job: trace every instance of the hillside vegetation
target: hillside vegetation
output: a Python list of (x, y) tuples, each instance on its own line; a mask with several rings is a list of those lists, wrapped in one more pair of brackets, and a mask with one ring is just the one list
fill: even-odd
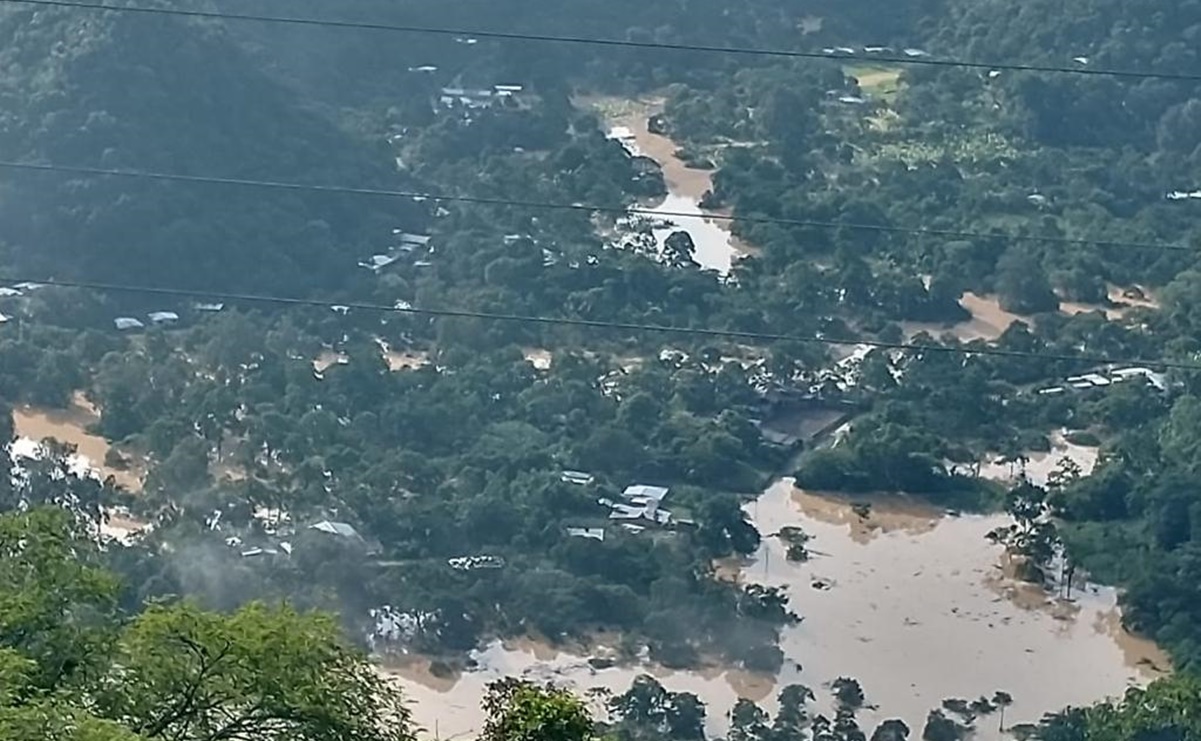
[[(104, 465), (140, 481), (137, 491), (72, 474), (71, 448), (52, 445), (0, 490), (1, 538), (16, 561), (0, 570), (0, 727), (16, 738), (242, 740), (202, 713), (163, 715), (212, 656), (243, 652), (218, 708), (270, 706), (280, 739), (407, 739), (413, 731), (359, 653), (381, 605), (425, 621), (395, 649), (464, 668), (472, 650), (500, 638), (537, 635), (553, 643), (586, 642), (600, 630), (620, 635), (620, 656), (682, 668), (714, 663), (772, 675), (781, 668), (780, 630), (799, 620), (785, 591), (719, 579), (717, 563), (754, 555), (763, 537), (743, 506), (782, 472), (811, 488), (857, 495), (902, 490), (956, 511), (1037, 505), (1039, 575), (1058, 557), (1124, 589), (1125, 622), (1169, 648), (1181, 676), (1117, 701), (1054, 715), (1023, 732), (1047, 739), (1194, 739), (1201, 640), (1201, 374), (1201, 202), (1201, 86), (1190, 80), (907, 65), (886, 58), (935, 58), (1196, 76), (1201, 2), (1147, 9), (1111, 0), (815, 2), (696, 0), (548, 4), (531, 0), (384, 1), (162, 0), (166, 6), (458, 29), (462, 34), (395, 32), (6, 5), (0, 9), (0, 161), (459, 196), (463, 200), (0, 169), (1, 274), (188, 289), (196, 297), (13, 286), (0, 295), (0, 409), (97, 407), (91, 431), (112, 446)], [(664, 169), (613, 141), (600, 101), (617, 97), (638, 108), (713, 185), (703, 204), (733, 215), (732, 230), (752, 252), (725, 276), (701, 269), (679, 227), (659, 255), (654, 224), (621, 213), (666, 194)], [(597, 726), (571, 697), (510, 684), (490, 695), (493, 740), (602, 737), (698, 739), (707, 733), (700, 701), (643, 681)], [(732, 712), (730, 741), (862, 739), (849, 678), (834, 718), (810, 717), (806, 688), (788, 688), (776, 718), (745, 702)], [(1100, 448), (1095, 471), (1062, 466), (1044, 488), (980, 477), (989, 464), (1021, 465), (1066, 438)], [(829, 52), (829, 60), (470, 37), (471, 30)], [(853, 418), (834, 440), (779, 443), (762, 435), (763, 419), (799, 409)], [(621, 523), (629, 485), (667, 486), (666, 518)], [(408, 313), (411, 308), (583, 319), (576, 326)], [(317, 306), (230, 300), (197, 308), (206, 289), (312, 299)], [(79, 554), (116, 512), (141, 524), (139, 534)], [(963, 738), (971, 726), (936, 709), (921, 730), (926, 739)], [(554, 733), (523, 725), (523, 699), (562, 710)], [(631, 323), (740, 333), (735, 337), (636, 330)], [(1001, 697), (978, 700), (971, 720), (1005, 708)], [(885, 723), (871, 738), (904, 739), (909, 728)], [(120, 333), (113, 319), (137, 317), (150, 327)], [(4, 424), (0, 442), (11, 449), (18, 432)], [(177, 312), (156, 325), (147, 311)]]

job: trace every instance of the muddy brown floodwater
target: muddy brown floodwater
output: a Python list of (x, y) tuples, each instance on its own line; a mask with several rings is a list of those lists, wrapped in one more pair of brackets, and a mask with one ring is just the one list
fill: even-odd
[[(865, 720), (899, 716), (918, 726), (928, 710), (953, 697), (972, 699), (1004, 689), (1016, 700), (1006, 715), (1006, 723), (1035, 722), (1046, 712), (1120, 693), (1130, 684), (1149, 681), (1169, 666), (1166, 657), (1155, 645), (1122, 631), (1115, 590), (1091, 585), (1073, 594), (1074, 602), (1055, 600), (1041, 590), (1007, 579), (1000, 567), (1003, 551), (984, 540), (989, 530), (1009, 522), (1005, 516), (946, 516), (940, 511), (903, 498), (876, 499), (867, 519), (858, 517), (844, 501), (800, 492), (786, 479), (776, 484), (750, 508), (762, 532), (771, 533), (786, 525), (801, 525), (812, 537), (813, 560), (802, 565), (787, 562), (781, 541), (770, 537), (753, 565), (744, 570), (746, 580), (789, 587), (794, 607), (806, 620), (784, 634), (785, 654), (803, 664), (804, 670), (792, 679), (824, 684), (841, 675), (860, 679), (868, 698), (880, 711), (863, 715)], [(976, 738), (997, 738), (986, 718), (980, 722)]]
[[(475, 655), (480, 670), (446, 678), (434, 678), (418, 663), (394, 674), (410, 694), (417, 721), (444, 738), (471, 735), (483, 722), (477, 703), (487, 683), (507, 675), (552, 682), (583, 692), (594, 687), (623, 692), (638, 673), (653, 673), (669, 690), (694, 692), (708, 704), (711, 730), (723, 732), (725, 715), (739, 696), (751, 699), (774, 711), (777, 691), (788, 683), (801, 682), (818, 690), (820, 708), (830, 709), (829, 684), (841, 675), (858, 678), (875, 710), (860, 713), (867, 732), (881, 719), (899, 716), (918, 729), (929, 711), (948, 698), (972, 699), (1004, 689), (1015, 697), (1005, 724), (1037, 721), (1044, 713), (1122, 693), (1128, 685), (1147, 682), (1170, 668), (1166, 656), (1151, 643), (1123, 631), (1114, 590), (1091, 585), (1074, 593), (1072, 602), (1055, 600), (1041, 590), (1009, 580), (1001, 567), (1003, 551), (985, 541), (986, 532), (1008, 521), (1002, 516), (946, 516), (942, 511), (903, 497), (876, 498), (866, 519), (856, 514), (846, 500), (801, 492), (787, 478), (776, 483), (746, 509), (766, 538), (758, 554), (744, 563), (720, 563), (722, 577), (788, 587), (792, 608), (805, 619), (784, 631), (781, 644), (788, 660), (777, 677), (722, 670), (672, 672), (649, 666), (622, 666), (595, 671), (583, 656), (560, 652), (543, 645), (494, 643)], [(811, 561), (796, 564), (786, 560), (784, 543), (769, 535), (788, 525), (800, 526), (813, 537)], [(997, 739), (996, 717), (980, 719), (976, 739)]]
[(1015, 484), (1023, 476), (1036, 485), (1046, 487), (1053, 471), (1062, 466), (1064, 459), (1072, 461), (1080, 470), (1081, 475), (1090, 475), (1096, 467), (1100, 452), (1099, 448), (1080, 445), (1068, 442), (1065, 438), (1066, 432), (1061, 429), (1050, 434), (1051, 451), (1047, 452), (1026, 451), (1024, 461), (1002, 462), (994, 457), (982, 462), (979, 472), (980, 477), (1008, 485)]
[[(967, 292), (960, 298), (960, 303), (971, 315), (971, 319), (953, 324), (944, 324), (928, 322), (900, 322), (905, 335), (909, 339), (921, 332), (927, 332), (936, 338), (948, 333), (965, 342), (976, 340), (997, 340), (1014, 322), (1021, 321), (1033, 326), (1034, 318), (1008, 312), (1001, 307), (998, 297), (994, 295), (983, 295)], [(1061, 301), (1060, 312), (1069, 315), (1100, 311), (1111, 321), (1122, 320), (1131, 312), (1137, 309), (1159, 309), (1158, 301), (1142, 286), (1126, 288), (1111, 284), (1108, 288), (1109, 305), (1086, 304), (1075, 302)]]
[(994, 296), (983, 296), (968, 292), (961, 297), (960, 304), (971, 314), (971, 318), (965, 321), (949, 325), (929, 322), (900, 322), (907, 339), (925, 331), (934, 337), (950, 334), (962, 341), (985, 340), (996, 340), (1016, 321), (1030, 321), (1029, 319), (1006, 311), (1000, 307), (998, 299)]
[[(668, 191), (667, 197), (649, 208), (671, 222), (673, 226), (652, 230), (660, 245), (674, 231), (682, 229), (692, 237), (695, 247), (694, 259), (702, 268), (714, 270), (724, 275), (730, 272), (733, 262), (754, 251), (730, 233), (727, 220), (713, 220), (713, 215), (728, 216), (726, 212), (702, 210), (698, 204), (713, 185), (713, 171), (688, 167), (676, 154), (680, 146), (670, 138), (649, 132), (648, 118), (663, 111), (663, 99), (651, 98), (635, 100), (595, 96), (577, 98), (578, 105), (600, 111), (610, 129), (609, 135), (623, 144), (631, 154), (645, 156), (655, 161), (661, 168)], [(685, 214), (679, 216), (665, 214)]]
[(52, 438), (76, 446), (78, 455), (77, 468), (94, 470), (102, 477), (112, 476), (119, 485), (131, 491), (140, 491), (142, 487), (142, 472), (137, 470), (121, 470), (105, 466), (105, 459), (110, 447), (109, 443), (102, 437), (89, 433), (87, 428), (100, 420), (100, 413), (80, 392), (76, 392), (69, 407), (65, 410), (43, 409), (26, 405), (14, 409), (15, 432), (18, 438), (25, 438), (36, 443)]

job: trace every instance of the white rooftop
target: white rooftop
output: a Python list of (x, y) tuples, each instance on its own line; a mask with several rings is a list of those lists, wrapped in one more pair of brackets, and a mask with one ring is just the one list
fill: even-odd
[(366, 261), (358, 263), (359, 266), (365, 268), (376, 271), (388, 266), (396, 262), (398, 258), (393, 256), (377, 254), (372, 256)]
[(665, 487), (638, 484), (627, 487), (623, 492), (623, 496), (628, 499), (642, 499), (660, 502), (667, 496), (669, 489)]
[(604, 541), (605, 537), (605, 528), (600, 528), (568, 527), (567, 532), (570, 536), (593, 539), (599, 541)]
[(352, 526), (346, 523), (324, 520), (310, 526), (311, 529), (333, 535), (350, 538), (358, 538), (359, 534)]

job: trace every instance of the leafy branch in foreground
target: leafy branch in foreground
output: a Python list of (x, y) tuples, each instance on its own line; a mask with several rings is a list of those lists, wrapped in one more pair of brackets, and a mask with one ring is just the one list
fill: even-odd
[(252, 603), (229, 615), (203, 611), (191, 603), (155, 604), (129, 621), (115, 612), (116, 579), (98, 565), (94, 542), (82, 536), (68, 512), (37, 508), (31, 512), (0, 515), (0, 683), (0, 737), (101, 741), (152, 739), (190, 741), (411, 741), (415, 736), (399, 691), (376, 673), (365, 656), (345, 643), (334, 620), (329, 616)]

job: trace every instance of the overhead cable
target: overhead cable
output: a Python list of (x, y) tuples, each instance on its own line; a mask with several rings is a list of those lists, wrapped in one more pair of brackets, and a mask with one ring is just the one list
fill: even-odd
[(451, 28), (287, 16), (88, 3), (75, 0), (0, 0), (9, 4), (142, 14), (269, 23), (445, 36), (463, 40), (478, 39), (584, 45), (607, 47), (712, 53), (734, 55), (819, 60), (869, 59), (872, 63), (911, 66), (945, 67), (1000, 71), (1055, 73), (1143, 80), (1148, 79), (1189, 82), (1201, 82), (1201, 73), (1162, 72), (1091, 67), (1082, 62), (1076, 66), (989, 62), (936, 58), (916, 50), (899, 56), (880, 54), (853, 55), (838, 51), (811, 52), (791, 50), (642, 41), (622, 39), (511, 32), (477, 29)]
[(0, 283), (71, 288), (111, 293), (127, 293), (225, 301), (252, 304), (268, 304), (378, 313), (392, 313), (439, 318), (463, 318), (532, 325), (556, 326), (729, 339), (768, 343), (782, 342), (836, 346), (857, 346), (909, 352), (1034, 359), (1052, 362), (1076, 363), (1097, 366), (1146, 366), (1194, 371), (1201, 371), (1201, 364), (1161, 359), (1123, 358), (1087, 354), (1075, 355), (1012, 350), (983, 345), (949, 346), (852, 338), (837, 338), (724, 329), (582, 319), (576, 318), (420, 307), (403, 304), (392, 305), (368, 302), (326, 300), (213, 290), (191, 289), (46, 278), (35, 278), (0, 275)]
[(1201, 251), (1201, 247), (1180, 244), (1091, 239), (1029, 234), (1012, 234), (832, 221), (750, 215), (740, 216), (718, 213), (696, 213), (643, 207), (544, 202), (492, 197), (458, 195), (380, 188), (313, 184), (255, 179), (191, 175), (185, 174), (0, 160), (0, 169), (142, 179), (228, 186), (233, 186), (410, 199), (417, 202), (428, 201), (456, 202), (480, 205), (596, 213), (632, 214), (655, 218), (698, 219), (821, 229), (903, 234), (961, 240), (994, 240), (1111, 248), (1190, 252)]

